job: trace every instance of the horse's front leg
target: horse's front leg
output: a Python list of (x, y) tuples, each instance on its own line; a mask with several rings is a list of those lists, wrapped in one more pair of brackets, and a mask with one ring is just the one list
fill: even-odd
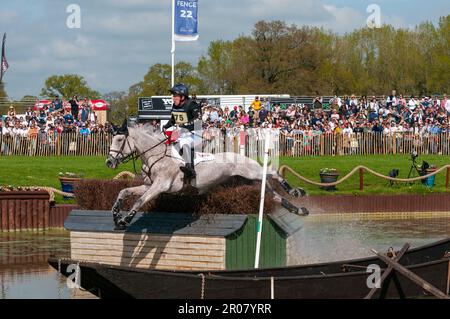
[(145, 193), (139, 198), (133, 206), (129, 214), (123, 218), (118, 222), (118, 229), (125, 229), (131, 222), (138, 211), (147, 203), (152, 200), (156, 198), (162, 193), (167, 191), (170, 189), (170, 185), (167, 181), (163, 182), (155, 180), (155, 181)]
[(112, 208), (113, 219), (116, 226), (117, 226), (119, 221), (121, 220), (123, 216), (120, 212), (122, 208), (124, 199), (129, 196), (133, 195), (137, 196), (141, 196), (148, 190), (149, 186), (147, 185), (140, 185), (142, 186), (128, 188), (121, 190)]

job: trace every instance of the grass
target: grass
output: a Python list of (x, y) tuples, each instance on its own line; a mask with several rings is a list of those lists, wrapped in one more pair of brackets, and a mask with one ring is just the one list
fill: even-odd
[[(48, 186), (60, 189), (60, 183), (58, 177), (59, 172), (71, 172), (81, 174), (86, 178), (111, 179), (123, 170), (133, 171), (133, 166), (131, 162), (121, 166), (116, 170), (111, 170), (105, 166), (105, 157), (34, 157), (18, 156), (16, 157), (0, 157), (0, 185), (25, 186)], [(400, 171), (399, 177), (407, 177), (411, 163), (410, 157), (406, 155), (372, 155), (370, 156), (357, 156), (335, 157), (330, 156), (314, 157), (281, 158), (280, 164), (289, 166), (302, 175), (312, 180), (320, 182), (319, 174), (320, 168), (337, 168), (340, 172), (340, 177), (344, 176), (358, 165), (364, 165), (386, 176), (390, 170), (396, 168)], [(359, 173), (355, 175), (342, 184), (338, 185), (338, 190), (334, 192), (328, 192), (320, 189), (319, 187), (307, 184), (288, 174), (288, 180), (292, 185), (303, 187), (310, 195), (329, 194), (399, 194), (409, 193), (424, 194), (439, 192), (445, 192), (445, 172), (436, 176), (436, 186), (431, 189), (418, 182), (411, 185), (403, 183), (396, 184), (392, 187), (388, 186), (388, 182), (379, 178), (366, 173), (364, 177), (364, 192), (359, 192)], [(450, 163), (450, 158), (446, 156), (432, 155), (419, 156), (418, 163), (424, 160), (439, 167)], [(71, 201), (63, 201), (61, 197), (56, 196), (57, 203), (71, 203)], [(137, 170), (141, 169), (138, 163)]]
[[(343, 177), (356, 167), (362, 165), (372, 169), (386, 176), (391, 169), (399, 169), (399, 178), (407, 178), (412, 162), (409, 155), (371, 155), (369, 156), (356, 156), (334, 157), (330, 156), (314, 157), (282, 158), (280, 162), (281, 165), (288, 165), (301, 175), (313, 181), (320, 182), (319, 172), (323, 168), (335, 168), (339, 170), (340, 174), (339, 179)], [(412, 184), (400, 183), (396, 183), (391, 188), (388, 181), (374, 176), (366, 172), (364, 175), (364, 191), (359, 191), (359, 173), (357, 173), (343, 183), (337, 186), (338, 191), (332, 192), (328, 192), (316, 186), (305, 183), (289, 173), (286, 179), (294, 186), (299, 186), (303, 188), (311, 195), (338, 194), (404, 194), (409, 193), (422, 194), (426, 194), (446, 191), (445, 184), (446, 171), (436, 175), (435, 186), (432, 188), (428, 188), (419, 181)], [(440, 167), (450, 164), (450, 158), (447, 156), (431, 155), (424, 155), (419, 157), (417, 162), (420, 166), (423, 160)]]
[[(15, 156), (11, 157), (0, 157), (0, 185), (5, 186), (11, 185), (14, 186), (47, 186), (62, 189), (58, 178), (59, 172), (70, 172), (79, 174), (83, 174), (84, 178), (110, 179), (114, 177), (119, 173), (126, 170), (133, 172), (133, 166), (132, 161), (121, 166), (116, 170), (109, 169), (105, 164), (106, 158), (102, 156), (94, 157), (77, 157), (73, 156), (61, 157), (38, 157)], [(64, 200), (58, 194), (55, 198), (57, 203), (73, 203), (73, 200)], [(141, 166), (137, 164), (137, 170)]]

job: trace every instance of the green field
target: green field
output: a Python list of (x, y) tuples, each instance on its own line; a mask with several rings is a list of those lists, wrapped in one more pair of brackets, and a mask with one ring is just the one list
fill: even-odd
[[(105, 164), (106, 157), (101, 156), (95, 157), (37, 157), (16, 156), (12, 157), (0, 157), (0, 185), (5, 186), (47, 186), (62, 189), (58, 178), (59, 172), (68, 172), (80, 174), (87, 178), (111, 179), (123, 170), (133, 171), (133, 164), (130, 162), (121, 166), (116, 170), (109, 169)], [(71, 203), (74, 201), (64, 201), (61, 196), (57, 195), (55, 200), (59, 203)]]
[[(357, 166), (362, 165), (374, 170), (383, 175), (387, 175), (391, 169), (399, 169), (399, 174), (398, 178), (407, 178), (412, 162), (409, 155), (372, 155), (368, 156), (356, 156), (334, 157), (330, 156), (318, 157), (309, 157), (287, 158), (282, 159), (280, 163), (290, 166), (301, 175), (313, 181), (320, 182), (319, 171), (323, 168), (337, 168), (340, 172), (339, 180)], [(307, 184), (293, 176), (288, 175), (287, 178), (293, 185), (303, 187), (309, 195), (328, 194), (389, 194), (412, 193), (425, 194), (435, 192), (446, 192), (445, 185), (446, 172), (444, 171), (436, 176), (435, 185), (432, 189), (425, 186), (419, 181), (412, 184), (401, 183), (397, 183), (390, 187), (388, 181), (372, 175), (366, 172), (364, 175), (364, 192), (359, 191), (359, 174), (357, 173), (343, 183), (337, 186), (337, 191), (333, 192), (329, 192), (322, 190), (316, 186)], [(419, 156), (417, 163), (421, 166), (422, 160), (440, 167), (450, 164), (450, 157), (446, 156), (432, 155)], [(413, 177), (418, 177), (416, 173)]]
[[(128, 163), (115, 170), (111, 170), (105, 166), (105, 157), (0, 157), (0, 185), (5, 186), (9, 185), (16, 186), (50, 186), (60, 189), (58, 177), (59, 172), (70, 172), (83, 174), (85, 178), (96, 178), (107, 179), (112, 178), (124, 170), (133, 171), (133, 163)], [(280, 164), (290, 166), (302, 175), (312, 180), (319, 182), (319, 172), (321, 168), (339, 168), (341, 178), (358, 165), (363, 165), (375, 170), (380, 173), (387, 175), (390, 170), (396, 168), (400, 170), (400, 177), (406, 178), (411, 164), (410, 157), (405, 155), (373, 155), (371, 156), (357, 156), (335, 157), (328, 156), (314, 157), (282, 158)], [(363, 192), (359, 192), (359, 178), (358, 174), (338, 186), (337, 192), (327, 192), (316, 186), (309, 185), (292, 176), (288, 176), (288, 181), (295, 186), (301, 186), (310, 194), (368, 194), (417, 193), (424, 194), (434, 192), (445, 192), (445, 172), (436, 176), (436, 186), (430, 189), (417, 182), (412, 185), (403, 183), (397, 184), (392, 187), (388, 186), (389, 182), (365, 173), (365, 188)], [(439, 167), (450, 163), (450, 157), (434, 155), (428, 156), (424, 155), (418, 158), (419, 165), (423, 159)], [(61, 198), (57, 196), (57, 201), (62, 202)]]

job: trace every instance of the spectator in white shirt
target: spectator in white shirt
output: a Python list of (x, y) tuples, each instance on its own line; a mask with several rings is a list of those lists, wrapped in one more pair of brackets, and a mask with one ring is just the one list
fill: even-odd
[(447, 113), (447, 116), (450, 116), (450, 98), (449, 100), (446, 93), (444, 96), (444, 100), (445, 102), (444, 107)]

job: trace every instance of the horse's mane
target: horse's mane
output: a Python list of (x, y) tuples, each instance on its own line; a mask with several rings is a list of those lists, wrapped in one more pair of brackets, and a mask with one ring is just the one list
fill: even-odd
[(157, 139), (158, 141), (162, 141), (164, 137), (165, 136), (161, 133), (160, 128), (156, 127), (150, 123), (147, 123), (143, 125), (139, 125), (135, 124), (128, 127), (129, 130), (133, 130), (140, 136), (146, 136), (153, 139)]

